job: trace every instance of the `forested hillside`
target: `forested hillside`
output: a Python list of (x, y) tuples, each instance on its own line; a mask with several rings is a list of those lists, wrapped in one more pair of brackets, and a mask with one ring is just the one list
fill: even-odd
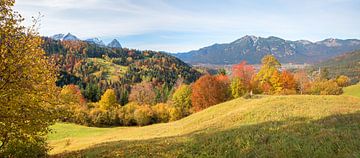
[(344, 54), (331, 59), (317, 64), (314, 67), (315, 69), (320, 67), (322, 69), (327, 69), (329, 73), (330, 77), (334, 77), (342, 75), (345, 75), (351, 78), (353, 83), (355, 83), (359, 82), (360, 78), (360, 50), (359, 50), (357, 51), (356, 51)]
[(61, 87), (65, 85), (74, 84), (79, 86), (84, 97), (89, 101), (95, 102), (99, 100), (101, 95), (107, 89), (115, 89), (118, 102), (123, 105), (127, 102), (127, 99), (131, 85), (145, 81), (150, 82), (156, 86), (170, 88), (179, 80), (185, 83), (190, 83), (196, 80), (201, 74), (182, 61), (174, 57), (161, 52), (132, 50), (124, 48), (114, 48), (106, 47), (78, 40), (74, 41), (64, 40), (62, 41), (49, 38), (44, 38), (44, 42), (43, 47), (48, 56), (56, 63), (60, 70), (57, 85)]

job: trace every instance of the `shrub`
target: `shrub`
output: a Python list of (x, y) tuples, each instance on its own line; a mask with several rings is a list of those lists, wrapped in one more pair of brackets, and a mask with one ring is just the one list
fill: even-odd
[(128, 126), (132, 125), (136, 125), (136, 121), (134, 117), (134, 114), (135, 110), (140, 106), (135, 102), (131, 102), (127, 104), (120, 109), (122, 110), (118, 110), (118, 117), (119, 117), (121, 121), (122, 119), (123, 124)]
[(178, 108), (172, 107), (172, 109), (171, 107), (169, 111), (170, 113), (170, 121), (175, 121), (181, 119), (183, 115), (182, 112), (182, 110)]
[(317, 81), (312, 84), (311, 89), (311, 93), (317, 95), (339, 95), (343, 93), (343, 91), (341, 87), (339, 87), (337, 83), (333, 80), (323, 80), (321, 81)]
[(154, 113), (154, 116), (155, 122), (160, 122), (164, 123), (169, 121), (170, 119), (170, 111), (171, 107), (169, 105), (162, 103), (160, 103), (156, 105), (151, 107)]
[(349, 85), (350, 83), (350, 78), (346, 76), (342, 75), (340, 76), (336, 79), (336, 83), (341, 87), (345, 87)]
[(138, 107), (134, 112), (134, 119), (135, 119), (137, 124), (141, 126), (148, 125), (150, 124), (153, 117), (153, 112), (151, 108), (149, 107), (151, 106), (146, 105), (144, 106), (138, 106)]

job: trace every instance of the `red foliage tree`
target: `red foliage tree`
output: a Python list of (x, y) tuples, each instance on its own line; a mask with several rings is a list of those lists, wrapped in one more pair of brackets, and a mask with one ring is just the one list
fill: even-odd
[(245, 87), (247, 91), (251, 91), (252, 90), (254, 86), (252, 81), (255, 74), (255, 68), (251, 65), (247, 65), (247, 63), (246, 61), (242, 61), (241, 63), (234, 65), (233, 64), (232, 71), (232, 78), (239, 78), (242, 83)]
[(208, 75), (204, 75), (206, 76), (203, 76), (195, 82), (192, 88), (193, 92), (191, 98), (193, 107), (195, 111), (201, 111), (201, 110), (216, 104), (226, 101), (229, 97), (229, 91), (228, 84), (218, 79), (219, 78), (214, 76)]

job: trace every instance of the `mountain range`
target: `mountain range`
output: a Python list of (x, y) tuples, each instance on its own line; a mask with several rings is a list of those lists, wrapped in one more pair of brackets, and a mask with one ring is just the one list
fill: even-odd
[(266, 38), (247, 35), (230, 43), (220, 44), (216, 44), (196, 50), (185, 53), (177, 53), (173, 55), (186, 62), (192, 64), (213, 64), (220, 65), (235, 64), (245, 60), (251, 64), (259, 64), (263, 56), (270, 54), (274, 55), (277, 58), (283, 63), (294, 63), (298, 64), (309, 63), (317, 63), (347, 52), (355, 51), (360, 49), (360, 40), (356, 39), (348, 39), (344, 40), (331, 38), (316, 42), (304, 40), (291, 41), (272, 36)]
[[(97, 38), (89, 38), (91, 39), (82, 40), (84, 41), (88, 43), (97, 45), (103, 47), (116, 48), (122, 48), (122, 47), (119, 41), (115, 39), (107, 45), (105, 45), (105, 44), (101, 39)], [(50, 38), (54, 40), (67, 41), (79, 41), (82, 39), (80, 39), (74, 35), (70, 33), (66, 34), (57, 34), (50, 37)]]

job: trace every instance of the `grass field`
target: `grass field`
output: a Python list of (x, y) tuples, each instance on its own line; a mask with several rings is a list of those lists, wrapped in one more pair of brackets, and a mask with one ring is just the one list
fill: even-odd
[(84, 127), (72, 124), (65, 124), (59, 123), (52, 127), (55, 133), (49, 135), (49, 143), (54, 149), (49, 153), (56, 157), (154, 157), (360, 157), (360, 98), (349, 96), (267, 96), (259, 99), (238, 99), (217, 105), (175, 122), (139, 127), (95, 128)]
[(345, 88), (344, 89), (344, 95), (351, 96), (359, 97), (360, 99), (360, 82), (359, 84), (350, 86)]

